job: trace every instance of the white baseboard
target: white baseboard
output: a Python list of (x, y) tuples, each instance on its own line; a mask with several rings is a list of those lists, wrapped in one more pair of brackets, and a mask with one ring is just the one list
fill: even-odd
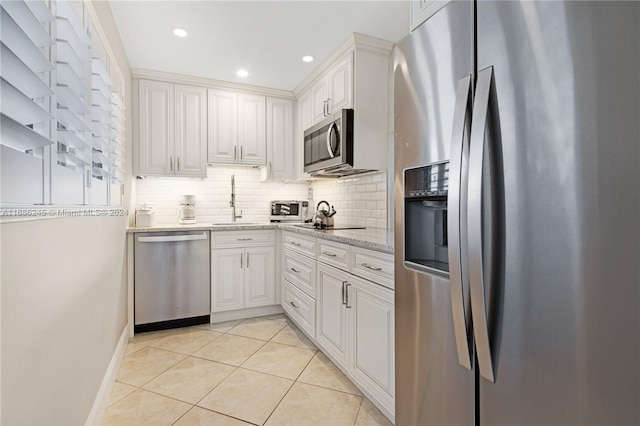
[(210, 315), (210, 323), (217, 323), (234, 320), (250, 318), (275, 314), (283, 313), (284, 311), (280, 305), (271, 305), (267, 306), (257, 307), (221, 312), (215, 312)]
[(129, 336), (128, 330), (130, 325), (128, 323), (123, 330), (117, 346), (114, 352), (96, 397), (93, 405), (86, 422), (86, 425), (98, 425), (102, 424), (103, 417), (116, 379), (119, 368), (128, 344)]

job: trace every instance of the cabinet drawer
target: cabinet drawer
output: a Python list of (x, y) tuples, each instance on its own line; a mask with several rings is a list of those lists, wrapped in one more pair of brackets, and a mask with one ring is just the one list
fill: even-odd
[(351, 247), (352, 260), (350, 272), (355, 275), (365, 278), (393, 289), (394, 287), (394, 260), (393, 256), (388, 254), (355, 247)]
[(249, 231), (211, 231), (211, 249), (220, 248), (243, 247), (273, 245), (275, 241), (275, 230), (253, 230)]
[(298, 326), (298, 327), (306, 332), (311, 338), (315, 339), (315, 300), (310, 297), (285, 279), (283, 282), (282, 292), (283, 290), (282, 306), (285, 311)]
[(345, 244), (318, 239), (317, 243), (318, 251), (317, 260), (321, 261), (344, 270), (348, 272), (349, 268), (350, 255), (351, 247)]
[(316, 238), (304, 236), (297, 234), (289, 232), (284, 232), (283, 242), (283, 246), (292, 250), (310, 257), (315, 258), (316, 254), (316, 245), (317, 241)]
[(310, 296), (315, 299), (316, 291), (316, 285), (315, 281), (316, 271), (316, 261), (314, 260), (293, 252), (290, 250), (285, 248), (283, 255), (282, 276), (288, 280)]

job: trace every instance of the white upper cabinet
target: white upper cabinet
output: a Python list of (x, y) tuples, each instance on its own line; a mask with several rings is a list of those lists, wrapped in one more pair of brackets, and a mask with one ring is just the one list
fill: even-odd
[(237, 118), (237, 94), (231, 91), (208, 89), (208, 162), (225, 163), (235, 163), (237, 155), (237, 133), (238, 129)]
[(206, 90), (198, 87), (146, 80), (139, 80), (139, 175), (206, 177), (206, 109)]
[(264, 96), (247, 94), (239, 94), (238, 99), (238, 135), (239, 157), (239, 163), (254, 165), (264, 165), (266, 162), (266, 151), (265, 110), (266, 108)]
[(310, 90), (312, 113), (312, 125), (321, 121), (326, 117), (338, 111), (343, 108), (348, 108), (352, 107), (353, 92), (353, 54), (349, 53), (348, 55), (340, 60), (315, 82), (311, 86)]
[(354, 105), (352, 101), (353, 95), (353, 55), (350, 54), (335, 65), (328, 73), (329, 89), (328, 108), (328, 113), (332, 114), (344, 108), (350, 108)]
[(312, 85), (310, 89), (312, 116), (312, 123), (317, 123), (326, 117), (328, 113), (327, 110), (327, 104), (329, 96), (329, 79), (325, 76), (321, 78)]
[(241, 93), (230, 91), (214, 89), (208, 89), (208, 102), (209, 106), (208, 119), (209, 144), (208, 149), (208, 162), (212, 163), (231, 164), (266, 165), (266, 103), (265, 96)]
[(297, 104), (297, 117), (294, 136), (294, 175), (297, 180), (309, 179), (309, 174), (304, 173), (304, 131), (344, 109), (354, 109), (353, 133), (354, 137), (352, 168), (358, 170), (386, 170), (389, 164), (388, 154), (390, 141), (389, 126), (390, 83), (392, 76), (390, 72), (390, 55), (394, 43), (354, 33), (351, 38), (344, 43), (335, 51), (294, 90)]
[(173, 84), (154, 81), (140, 80), (139, 85), (140, 96), (139, 100), (140, 110), (139, 122), (140, 132), (139, 146), (140, 160), (139, 175), (168, 175), (173, 173), (172, 162), (174, 154), (174, 95)]
[(206, 114), (207, 106), (207, 92), (205, 88), (181, 85), (175, 85), (175, 154), (176, 160), (175, 169), (176, 175), (197, 177), (206, 176), (207, 132)]
[(293, 116), (293, 102), (288, 99), (284, 99), (267, 97), (267, 114), (266, 121), (267, 125), (266, 134), (267, 160), (263, 178), (271, 180), (291, 180), (293, 177)]

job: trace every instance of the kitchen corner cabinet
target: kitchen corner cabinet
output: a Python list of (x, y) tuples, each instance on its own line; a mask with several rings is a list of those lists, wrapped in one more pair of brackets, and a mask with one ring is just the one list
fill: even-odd
[(266, 165), (262, 171), (261, 176), (261, 180), (293, 180), (293, 101), (286, 99), (267, 97), (266, 102), (266, 144), (267, 150)]
[(226, 90), (208, 89), (208, 112), (207, 123), (209, 135), (207, 161), (211, 163), (257, 165), (266, 165), (266, 101), (265, 96), (241, 93)]
[(148, 176), (173, 176), (206, 177), (206, 160), (207, 142), (206, 113), (207, 109), (206, 89), (197, 87), (140, 79), (139, 84), (139, 175)]
[(310, 89), (307, 89), (299, 95), (296, 101), (296, 118), (295, 133), (293, 145), (294, 161), (294, 180), (304, 180), (310, 178), (310, 174), (304, 172), (304, 131), (311, 127), (313, 122), (312, 114)]
[(274, 243), (275, 237), (274, 231), (228, 231), (212, 232), (211, 273), (211, 302), (212, 312), (220, 312), (253, 307), (271, 305), (276, 304), (275, 289), (275, 271), (274, 267), (275, 251)]

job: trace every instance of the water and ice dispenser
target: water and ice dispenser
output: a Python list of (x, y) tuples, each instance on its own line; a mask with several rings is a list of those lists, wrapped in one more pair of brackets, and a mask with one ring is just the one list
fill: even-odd
[(440, 162), (404, 170), (404, 261), (405, 267), (419, 271), (447, 276), (449, 271), (447, 225), (447, 205), (449, 162)]

